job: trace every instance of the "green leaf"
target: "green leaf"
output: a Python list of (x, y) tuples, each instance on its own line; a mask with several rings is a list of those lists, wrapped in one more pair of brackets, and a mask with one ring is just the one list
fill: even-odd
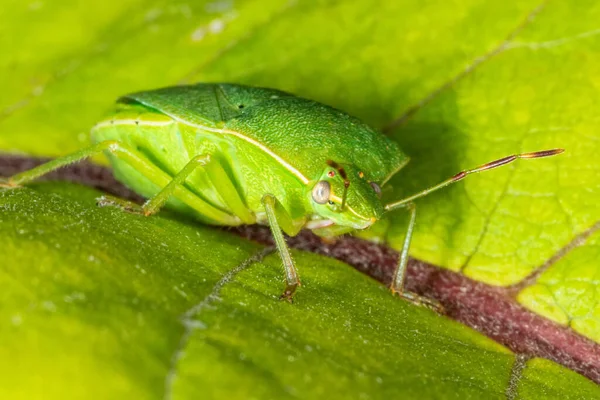
[(527, 287), (519, 295), (519, 300), (537, 313), (560, 323), (566, 325), (598, 342), (600, 338), (600, 310), (598, 306), (598, 293), (600, 289), (597, 282), (599, 278), (598, 261), (600, 257), (600, 235), (597, 233), (590, 237), (585, 246), (576, 249), (559, 261), (539, 278), (534, 284)]
[[(593, 383), (580, 376), (572, 376), (565, 374), (561, 371), (561, 367), (544, 359), (537, 358), (528, 361), (522, 375), (519, 386), (516, 390), (517, 398), (572, 398), (591, 399), (597, 396), (598, 387)], [(565, 393), (565, 388), (576, 388), (574, 392), (569, 393)]]
[[(600, 35), (597, 29), (600, 7), (594, 1), (573, 3), (548, 4), (530, 24), (473, 72), (437, 96), (393, 134), (415, 161), (391, 183), (406, 193), (419, 190), (461, 169), (471, 167), (506, 154), (564, 146), (566, 153), (553, 159), (525, 161), (472, 178), (445, 191), (428, 196), (419, 202), (419, 222), (411, 251), (413, 256), (460, 272), (475, 279), (497, 285), (516, 285), (526, 290), (518, 297), (527, 307), (596, 340), (600, 338), (600, 322), (598, 311), (598, 257), (589, 256), (598, 251), (594, 239), (585, 244), (585, 238), (600, 227), (600, 188), (596, 182), (600, 169), (597, 160), (600, 119), (592, 110), (599, 95)], [(398, 231), (403, 221), (400, 217), (392, 224), (394, 231), (387, 237), (398, 247), (402, 236)], [(581, 245), (585, 247), (554, 264), (566, 253)], [(527, 276), (542, 272), (539, 280), (527, 281)], [(437, 150), (432, 154), (432, 142)]]
[[(518, 288), (520, 302), (530, 309), (599, 341), (597, 223), (600, 219), (597, 152), (600, 120), (595, 108), (600, 90), (599, 4), (593, 1), (564, 2), (463, 0), (459, 3), (404, 1), (302, 2), (254, 1), (174, 3), (166, 0), (103, 2), (21, 2), (10, 0), (0, 10), (0, 150), (54, 156), (68, 153), (88, 144), (88, 130), (112, 105), (115, 98), (127, 92), (191, 81), (226, 81), (276, 87), (341, 108), (380, 128), (393, 126), (391, 133), (413, 161), (391, 181), (390, 200), (409, 195), (465, 169), (516, 152), (565, 147), (567, 153), (550, 160), (523, 160), (493, 172), (487, 172), (420, 200), (411, 255), (487, 283)], [(64, 395), (64, 382), (72, 382), (73, 397), (84, 396), (93, 385), (100, 397), (114, 397), (115, 393), (150, 397), (162, 394), (164, 378), (183, 330), (176, 319), (208, 295), (223, 275), (260, 250), (257, 246), (220, 231), (187, 222), (161, 218), (144, 219), (93, 208), (93, 194), (82, 189), (44, 186), (42, 191), (2, 192), (3, 252), (10, 262), (0, 264), (4, 291), (0, 311), (8, 324), (0, 324), (1, 353), (16, 364), (7, 368), (2, 388), (13, 397)], [(223, 288), (221, 308), (203, 310), (199, 319), (220, 329), (194, 330), (188, 345), (202, 354), (182, 358), (175, 393), (193, 391), (191, 382), (215, 379), (214, 390), (236, 392), (236, 382), (256, 381), (257, 397), (292, 387), (305, 397), (319, 397), (317, 378), (307, 383), (299, 372), (291, 381), (281, 366), (296, 365), (275, 349), (241, 361), (236, 345), (261, 352), (259, 339), (285, 325), (299, 344), (306, 336), (328, 345), (322, 376), (344, 375), (349, 389), (375, 391), (366, 378), (353, 375), (371, 352), (383, 357), (379, 364), (366, 364), (369, 372), (396, 383), (390, 393), (438, 395), (442, 387), (460, 395), (503, 397), (513, 357), (473, 337), (467, 330), (386, 297), (374, 283), (328, 259), (297, 253), (304, 284), (294, 309), (274, 301), (281, 280), (275, 255), (266, 258), (271, 272), (257, 263)], [(364, 311), (366, 291), (378, 292), (376, 313), (387, 311), (402, 321), (396, 326), (387, 319), (371, 326), (395, 327), (405, 335), (398, 338), (385, 331), (380, 338), (394, 353), (353, 342), (367, 331), (354, 327), (371, 323), (367, 316), (345, 331), (338, 321), (355, 309)], [(571, 387), (556, 397), (590, 397), (587, 385), (556, 365), (529, 362), (521, 381), (534, 399), (542, 380), (559, 392), (564, 373)], [(385, 238), (397, 249), (402, 241), (407, 219), (396, 212)], [(410, 341), (414, 330), (436, 337), (440, 342)], [(341, 270), (334, 279), (348, 283), (347, 293), (331, 283), (330, 268)], [(440, 354), (461, 354), (454, 369)], [(399, 375), (415, 372), (421, 378), (405, 382)], [(457, 343), (475, 343), (467, 355)], [(424, 325), (406, 325), (405, 314)], [(329, 323), (332, 331), (310, 330)], [(431, 351), (420, 368), (423, 348)], [(329, 308), (336, 302), (347, 305), (343, 310)], [(246, 325), (249, 313), (257, 324)], [(355, 359), (346, 354), (355, 345)], [(404, 350), (411, 343), (420, 350)]]
[[(504, 398), (515, 357), (504, 348), (464, 326), (390, 296), (386, 288), (335, 260), (303, 252), (293, 254), (302, 267), (303, 285), (294, 305), (276, 300), (282, 286), (279, 256), (271, 253), (262, 262), (244, 263), (263, 249), (232, 234), (166, 215), (148, 218), (114, 209), (93, 207), (99, 192), (68, 184), (43, 184), (0, 192), (0, 224), (4, 253), (9, 255), (1, 276), (3, 297), (0, 357), (11, 362), (3, 363), (1, 395), (8, 398), (64, 398), (67, 383), (70, 399), (94, 393), (95, 398), (249, 398), (280, 398), (283, 394), (303, 398), (394, 397), (447, 398)], [(543, 390), (553, 390), (552, 382), (564, 375), (586, 380), (563, 368), (548, 362), (534, 377), (544, 374), (549, 383), (535, 381)], [(581, 384), (569, 392), (575, 399), (583, 393), (600, 395), (600, 389)]]
[[(203, 1), (177, 6), (166, 0), (143, 2), (130, 0), (128, 5), (121, 5), (88, 29), (95, 31), (79, 39), (64, 40), (52, 55), (38, 54), (41, 33), (35, 29), (27, 32), (16, 42), (8, 41), (1, 47), (10, 57), (1, 75), (13, 90), (5, 91), (0, 105), (5, 106), (3, 120), (0, 126), (0, 147), (46, 155), (56, 155), (77, 149), (88, 141), (88, 129), (110, 108), (116, 98), (128, 92), (186, 81), (220, 80), (277, 87), (340, 107), (377, 126), (382, 126), (458, 72), (474, 58), (484, 52), (518, 24), (537, 3), (532, 1), (509, 4), (469, 0), (451, 13), (446, 10), (442, 1), (424, 8), (419, 1), (383, 1), (376, 6), (366, 1), (348, 3), (329, 1), (311, 3), (255, 0), (221, 4)], [(50, 7), (31, 10), (27, 3), (16, 2), (6, 13), (7, 29), (31, 15), (41, 19), (34, 26), (41, 31), (67, 31), (61, 35), (71, 36), (70, 28), (96, 16), (98, 10), (83, 3), (58, 20)], [(27, 38), (32, 36), (38, 40), (29, 46), (29, 57), (20, 56), (13, 49), (28, 45)], [(481, 32), (471, 27), (487, 22), (490, 29)], [(12, 71), (24, 67), (22, 76), (13, 76)], [(327, 26), (330, 32), (315, 30), (314, 26)]]

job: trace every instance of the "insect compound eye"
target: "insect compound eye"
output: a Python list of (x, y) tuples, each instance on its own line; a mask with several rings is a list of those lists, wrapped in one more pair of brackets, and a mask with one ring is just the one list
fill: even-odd
[(314, 187), (312, 191), (312, 197), (315, 202), (319, 204), (323, 204), (328, 203), (331, 190), (329, 182), (325, 181), (319, 181)]
[(381, 190), (380, 186), (374, 182), (370, 182), (370, 184), (378, 197), (381, 198), (382, 191)]

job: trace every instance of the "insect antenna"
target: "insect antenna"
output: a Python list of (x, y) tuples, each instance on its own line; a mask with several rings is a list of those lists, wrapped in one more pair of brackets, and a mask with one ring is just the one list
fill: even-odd
[(402, 207), (416, 199), (424, 196), (432, 192), (459, 181), (463, 179), (470, 174), (492, 169), (505, 165), (519, 159), (526, 159), (547, 157), (557, 155), (564, 152), (564, 149), (555, 149), (526, 153), (516, 154), (501, 158), (487, 163), (472, 169), (461, 171), (450, 178), (438, 184), (406, 198), (386, 205), (384, 210), (389, 211)]
[(347, 174), (343, 167), (334, 161), (332, 160), (327, 160), (327, 164), (333, 168), (337, 170), (340, 175), (344, 180), (344, 191), (342, 197), (341, 210), (343, 210), (345, 206), (348, 188), (350, 184), (350, 182), (347, 178)]

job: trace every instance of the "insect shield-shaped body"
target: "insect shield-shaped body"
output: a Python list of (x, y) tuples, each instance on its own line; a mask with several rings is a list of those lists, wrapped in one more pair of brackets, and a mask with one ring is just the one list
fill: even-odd
[(521, 158), (537, 158), (561, 153), (560, 149), (509, 156), (460, 173), (441, 183), (407, 198), (385, 205), (380, 201), (381, 187), (409, 161), (394, 142), (357, 119), (331, 107), (276, 90), (228, 84), (196, 84), (134, 93), (119, 99), (115, 112), (92, 128), (93, 146), (14, 176), (1, 186), (13, 187), (25, 183), (62, 166), (102, 152), (109, 157), (117, 178), (149, 200), (141, 207), (120, 201), (101, 199), (100, 204), (114, 204), (149, 215), (166, 205), (210, 224), (228, 226), (257, 223), (269, 224), (285, 267), (287, 285), (282, 297), (291, 299), (300, 282), (282, 232), (295, 236), (302, 228), (312, 229), (324, 237), (370, 227), (386, 211), (406, 207), (412, 215), (392, 286), (393, 291), (414, 302), (437, 308), (436, 303), (405, 291), (403, 285), (410, 243), (416, 215), (413, 200), (462, 179), (471, 173), (497, 167)]
[[(131, 94), (119, 100), (116, 112), (93, 128), (92, 137), (95, 143), (115, 142), (147, 164), (141, 168), (118, 152), (107, 151), (117, 178), (137, 192), (150, 199), (181, 173), (185, 173), (180, 185), (166, 201), (168, 206), (191, 215), (206, 223), (224, 225), (270, 223), (286, 267), (288, 283), (284, 296), (290, 298), (299, 282), (280, 229), (293, 236), (303, 227), (317, 230), (322, 235), (334, 235), (354, 229), (365, 229), (380, 218), (384, 210), (379, 198), (379, 187), (409, 160), (396, 144), (357, 119), (333, 108), (276, 90), (225, 84), (200, 84), (192, 86), (173, 87)], [(189, 164), (195, 157), (197, 161), (195, 168)]]
[[(92, 138), (95, 143), (113, 140), (125, 145), (170, 177), (175, 177), (193, 157), (206, 156), (205, 164), (188, 174), (183, 185), (189, 193), (197, 198), (197, 204), (174, 195), (166, 204), (210, 224), (229, 225), (268, 223), (263, 200), (264, 195), (273, 195), (279, 209), (291, 217), (293, 228), (281, 224), (285, 232), (293, 236), (302, 227), (344, 226), (357, 229), (366, 228), (382, 215), (383, 209), (376, 190), (371, 184), (381, 185), (408, 160), (395, 143), (355, 118), (330, 107), (276, 90), (225, 84), (201, 84), (192, 86), (173, 87), (128, 95), (119, 100), (116, 112), (92, 128)], [(145, 171), (134, 167), (117, 154), (108, 152), (117, 178), (137, 192), (149, 198), (165, 187)], [(327, 182), (327, 197), (314, 200), (313, 189), (318, 182)], [(344, 207), (340, 204), (345, 190), (347, 194)]]

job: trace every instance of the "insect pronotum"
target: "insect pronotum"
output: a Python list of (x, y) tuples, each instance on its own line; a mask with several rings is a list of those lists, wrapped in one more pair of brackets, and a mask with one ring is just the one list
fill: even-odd
[(324, 237), (340, 235), (354, 230), (368, 228), (386, 213), (403, 207), (411, 213), (405, 240), (391, 286), (391, 291), (411, 301), (436, 308), (437, 303), (404, 290), (404, 282), (409, 249), (416, 218), (415, 200), (460, 180), (470, 174), (498, 167), (522, 158), (538, 158), (556, 155), (564, 150), (557, 149), (512, 155), (457, 174), (443, 182), (403, 199), (387, 204), (381, 204), (381, 187), (408, 162), (408, 158), (394, 142), (357, 119), (331, 107), (277, 90), (230, 84), (198, 84), (165, 88), (129, 94), (119, 99), (115, 111), (92, 128), (92, 146), (8, 178), (1, 186), (13, 187), (25, 184), (53, 170), (103, 152), (108, 156), (118, 180), (149, 199), (141, 207), (127, 202), (100, 198), (100, 205), (114, 205), (148, 215), (154, 214), (164, 205), (188, 214), (205, 223), (217, 225), (269, 224), (285, 268), (286, 284), (282, 298), (291, 300), (300, 282), (282, 231), (293, 237), (304, 227)]

